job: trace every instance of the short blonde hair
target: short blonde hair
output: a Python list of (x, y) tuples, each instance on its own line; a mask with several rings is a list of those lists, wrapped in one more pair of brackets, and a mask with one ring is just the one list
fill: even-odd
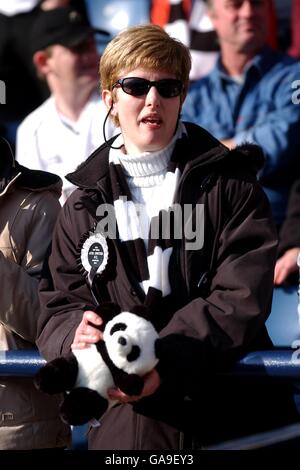
[(120, 77), (121, 73), (128, 72), (140, 67), (151, 70), (160, 70), (169, 72), (175, 75), (176, 79), (181, 80), (183, 84), (182, 99), (187, 91), (191, 66), (191, 57), (188, 48), (178, 40), (169, 36), (164, 29), (156, 25), (150, 24), (131, 27), (119, 33), (107, 46), (101, 58), (99, 67), (100, 79), (100, 86), (101, 90), (107, 89), (112, 90), (113, 85)]

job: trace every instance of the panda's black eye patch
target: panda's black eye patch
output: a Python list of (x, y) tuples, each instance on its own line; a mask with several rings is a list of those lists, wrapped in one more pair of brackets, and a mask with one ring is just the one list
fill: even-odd
[(117, 323), (111, 328), (110, 333), (110, 335), (112, 335), (116, 332), (118, 331), (122, 331), (126, 330), (127, 326), (126, 324), (122, 323)]
[(131, 350), (131, 351), (127, 356), (127, 358), (128, 362), (132, 362), (136, 360), (140, 355), (140, 347), (136, 345), (134, 345)]

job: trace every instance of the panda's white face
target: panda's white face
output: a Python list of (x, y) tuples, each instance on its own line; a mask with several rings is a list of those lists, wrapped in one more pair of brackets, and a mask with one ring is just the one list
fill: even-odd
[(108, 353), (111, 359), (116, 366), (128, 373), (134, 373), (142, 376), (149, 371), (154, 368), (158, 361), (155, 355), (155, 341), (159, 337), (151, 322), (132, 313), (128, 312), (122, 312), (107, 323), (104, 332), (103, 338), (105, 342)]

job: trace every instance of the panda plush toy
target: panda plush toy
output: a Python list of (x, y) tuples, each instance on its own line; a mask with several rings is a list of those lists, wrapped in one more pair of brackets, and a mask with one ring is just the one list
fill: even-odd
[(67, 357), (59, 357), (48, 363), (39, 370), (34, 379), (35, 384), (38, 389), (49, 394), (67, 392), (61, 405), (60, 413), (63, 420), (72, 425), (81, 425), (93, 419), (98, 420), (107, 409), (115, 404), (116, 400), (111, 400), (107, 393), (108, 389), (116, 387), (129, 395), (139, 395), (142, 391), (144, 383), (143, 376), (154, 368), (158, 362), (156, 354), (156, 347), (158, 339), (158, 334), (151, 322), (147, 320), (147, 310), (143, 307), (134, 307), (131, 312), (121, 312), (119, 306), (110, 302), (105, 302), (97, 309), (103, 320), (101, 327), (103, 334), (103, 340), (84, 349), (74, 349)]

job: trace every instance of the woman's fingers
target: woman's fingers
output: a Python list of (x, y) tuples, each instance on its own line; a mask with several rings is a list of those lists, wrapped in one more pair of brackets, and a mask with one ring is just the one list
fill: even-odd
[(154, 369), (149, 372), (150, 373), (145, 374), (144, 379), (144, 386), (141, 395), (137, 396), (127, 395), (119, 389), (108, 389), (108, 395), (110, 399), (116, 400), (122, 403), (126, 403), (136, 401), (144, 397), (148, 396), (152, 394), (156, 391), (160, 384), (160, 377), (157, 371)]
[(274, 285), (281, 285), (288, 277), (292, 272), (297, 272), (298, 268), (297, 263), (297, 259), (299, 252), (299, 248), (295, 247), (286, 251), (282, 257), (278, 259), (275, 266), (274, 277)]
[(75, 333), (73, 342), (71, 346), (72, 349), (82, 349), (88, 346), (97, 342), (102, 339), (102, 333), (98, 328), (102, 323), (101, 317), (92, 311), (86, 311), (83, 315), (82, 319)]
[(160, 377), (156, 369), (153, 369), (144, 376), (144, 386), (142, 394), (143, 396), (147, 396), (152, 394), (156, 391), (159, 386), (161, 382)]
[(85, 311), (83, 315), (83, 320), (88, 323), (91, 323), (97, 326), (100, 326), (103, 322), (100, 316), (96, 313), (92, 311)]

